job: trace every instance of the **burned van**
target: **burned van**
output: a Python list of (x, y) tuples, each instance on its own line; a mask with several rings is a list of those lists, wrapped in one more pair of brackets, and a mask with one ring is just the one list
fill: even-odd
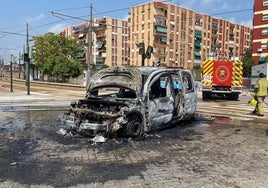
[(193, 118), (196, 111), (197, 102), (195, 83), (190, 71), (178, 68), (154, 67), (128, 67), (116, 66), (101, 70), (92, 76), (87, 87), (86, 97), (75, 102), (71, 103), (69, 112), (64, 115), (63, 121), (72, 129), (76, 131), (85, 131), (93, 136), (101, 133), (104, 134), (122, 133), (127, 136), (136, 137), (142, 136), (147, 132), (162, 129), (175, 123)]

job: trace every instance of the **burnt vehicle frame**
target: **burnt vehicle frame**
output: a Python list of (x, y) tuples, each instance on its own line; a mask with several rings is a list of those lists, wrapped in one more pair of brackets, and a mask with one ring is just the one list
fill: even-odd
[(190, 71), (179, 68), (155, 67), (130, 67), (116, 66), (101, 70), (94, 74), (89, 81), (85, 98), (71, 103), (69, 110), (62, 119), (67, 126), (78, 132), (86, 132), (93, 136), (100, 133), (105, 134), (121, 133), (127, 136), (136, 137), (142, 137), (144, 133), (162, 129), (182, 120), (188, 120), (193, 118), (196, 110), (196, 102), (197, 98), (195, 84), (193, 77)]

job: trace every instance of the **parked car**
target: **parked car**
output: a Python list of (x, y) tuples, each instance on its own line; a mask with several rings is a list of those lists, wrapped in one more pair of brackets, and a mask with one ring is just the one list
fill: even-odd
[(190, 71), (177, 68), (155, 67), (130, 67), (116, 66), (101, 70), (92, 76), (89, 82), (85, 98), (71, 103), (69, 112), (64, 116), (63, 120), (70, 128), (76, 131), (85, 131), (92, 135), (96, 135), (100, 133), (109, 134), (120, 132), (127, 136), (136, 137), (144, 136), (144, 133), (165, 128), (178, 122), (184, 120), (188, 120), (193, 118), (196, 111), (197, 101), (195, 82)]

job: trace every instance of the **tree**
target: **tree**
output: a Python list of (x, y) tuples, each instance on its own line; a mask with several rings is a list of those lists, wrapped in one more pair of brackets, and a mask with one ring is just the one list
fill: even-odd
[(53, 33), (47, 33), (46, 35), (34, 37), (34, 42), (35, 52), (33, 55), (33, 59), (36, 65), (41, 71), (43, 75), (47, 75), (57, 80), (60, 78), (64, 81), (72, 77), (74, 78), (79, 76), (82, 72), (83, 69), (79, 62), (75, 60), (75, 56), (77, 55), (79, 47), (76, 40), (57, 35)]
[(251, 48), (247, 50), (243, 56), (241, 60), (243, 63), (243, 77), (250, 78), (251, 76), (251, 68), (253, 65), (252, 53), (252, 49)]

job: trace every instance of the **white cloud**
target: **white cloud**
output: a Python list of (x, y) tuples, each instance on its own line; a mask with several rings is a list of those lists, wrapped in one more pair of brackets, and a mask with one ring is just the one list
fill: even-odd
[(66, 24), (58, 24), (48, 29), (48, 32), (56, 33), (60, 33), (61, 32), (67, 27), (69, 26)]
[(41, 19), (45, 18), (44, 14), (40, 14), (37, 18), (37, 20), (41, 20)]
[(38, 15), (39, 16), (32, 18), (34, 17), (27, 17), (25, 23), (30, 23), (35, 22), (41, 20), (45, 18), (44, 14), (42, 14)]
[(218, 2), (222, 2), (218, 0), (202, 0), (201, 3), (203, 6), (207, 6), (212, 5)]
[(193, 9), (196, 2), (196, 0), (188, 0), (186, 3), (182, 3), (181, 6), (186, 8)]
[(220, 9), (226, 10), (230, 7), (228, 3), (225, 1), (224, 1), (220, 7)]
[(229, 10), (230, 4), (228, 2), (220, 0), (202, 0), (201, 5), (205, 12), (216, 13), (223, 12), (223, 10)]

